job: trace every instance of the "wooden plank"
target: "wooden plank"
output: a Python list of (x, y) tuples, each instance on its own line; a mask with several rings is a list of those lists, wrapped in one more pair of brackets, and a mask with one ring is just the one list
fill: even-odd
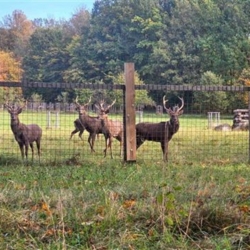
[(125, 147), (124, 154), (124, 158), (126, 162), (135, 162), (136, 160), (136, 140), (135, 119), (135, 96), (134, 67), (134, 63), (125, 63), (124, 67), (125, 79), (125, 104), (124, 135), (124, 149)]

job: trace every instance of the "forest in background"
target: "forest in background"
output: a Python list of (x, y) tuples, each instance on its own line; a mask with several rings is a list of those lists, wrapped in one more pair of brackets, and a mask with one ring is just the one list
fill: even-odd
[[(250, 0), (147, 0), (104, 0), (95, 2), (91, 13), (83, 7), (78, 9), (69, 20), (40, 19), (28, 20), (25, 14), (19, 10), (14, 11), (0, 20), (0, 81), (20, 81), (82, 83), (93, 83), (114, 84), (121, 83), (120, 79), (124, 69), (124, 62), (134, 62), (138, 79), (142, 84), (201, 85), (250, 85), (250, 36)], [(238, 107), (245, 107), (245, 100), (241, 94), (215, 92), (217, 93), (188, 93), (192, 105), (196, 105), (201, 101), (211, 101), (221, 111), (228, 111), (233, 104), (238, 103)], [(30, 89), (24, 93), (26, 97), (39, 98), (47, 102), (60, 99), (70, 101), (76, 96), (75, 90), (69, 89), (58, 89), (52, 92), (45, 89)], [(158, 97), (153, 93), (148, 93), (155, 102)]]

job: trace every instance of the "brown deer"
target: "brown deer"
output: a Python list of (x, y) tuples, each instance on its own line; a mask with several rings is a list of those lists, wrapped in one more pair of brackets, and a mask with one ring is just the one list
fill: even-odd
[(105, 142), (104, 157), (106, 157), (107, 149), (110, 148), (111, 159), (112, 157), (113, 159), (112, 146), (112, 142), (113, 138), (117, 139), (120, 143), (120, 156), (122, 155), (123, 135), (123, 123), (120, 121), (108, 119), (108, 114), (110, 110), (111, 107), (115, 104), (116, 100), (114, 100), (113, 103), (104, 108), (104, 101), (99, 102), (99, 108), (96, 104), (97, 109), (99, 109), (99, 118), (101, 119), (102, 129), (102, 134), (103, 132), (105, 138)]
[(83, 140), (82, 135), (85, 129), (85, 128), (82, 124), (80, 120), (81, 119), (76, 119), (74, 122), (75, 129), (71, 132), (70, 140), (71, 138), (72, 140), (73, 135), (79, 132), (79, 133), (78, 135), (81, 140)]
[(5, 104), (5, 106), (10, 114), (11, 120), (11, 129), (19, 146), (21, 153), (22, 158), (24, 161), (24, 146), (25, 148), (25, 154), (26, 160), (27, 162), (28, 154), (28, 149), (30, 145), (32, 152), (32, 161), (33, 163), (34, 153), (33, 142), (36, 142), (39, 159), (39, 163), (40, 161), (40, 145), (42, 134), (42, 129), (36, 124), (32, 124), (26, 125), (20, 122), (18, 116), (26, 105), (24, 105), (21, 107), (13, 105), (11, 107), (9, 104)]
[(167, 108), (166, 105), (167, 100), (165, 100), (165, 95), (163, 98), (163, 105), (165, 109), (170, 116), (170, 120), (165, 122), (153, 123), (148, 123), (144, 122), (142, 123), (138, 123), (136, 126), (136, 144), (137, 150), (146, 140), (151, 141), (160, 142), (163, 154), (163, 160), (166, 161), (168, 160), (168, 144), (174, 134), (178, 132), (179, 128), (179, 116), (184, 113), (183, 112), (184, 102), (183, 98), (178, 97), (181, 101), (181, 105), (180, 107), (177, 105), (172, 108)]
[(93, 117), (88, 115), (86, 110), (87, 108), (87, 107), (91, 101), (91, 97), (89, 100), (89, 102), (83, 105), (81, 105), (78, 103), (78, 99), (77, 97), (75, 101), (76, 105), (76, 111), (78, 111), (79, 115), (79, 119), (82, 125), (89, 133), (88, 142), (90, 146), (91, 150), (91, 152), (95, 152), (94, 147), (95, 139), (98, 134), (102, 133), (102, 129), (101, 120), (97, 117)]

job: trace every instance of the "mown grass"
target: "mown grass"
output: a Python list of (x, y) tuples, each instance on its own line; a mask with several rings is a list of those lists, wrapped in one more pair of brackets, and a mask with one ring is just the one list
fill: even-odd
[[(46, 120), (45, 115), (32, 118), (44, 128), (42, 156), (41, 164), (35, 163), (22, 164), (18, 147), (9, 129), (9, 117), (2, 121), (0, 168), (0, 249), (7, 249), (246, 249), (250, 247), (249, 229), (250, 215), (250, 180), (248, 160), (248, 132), (216, 132), (207, 128), (207, 122), (205, 117), (182, 116), (180, 130), (169, 144), (169, 162), (165, 164), (162, 160), (160, 147), (158, 143), (147, 142), (139, 149), (136, 163), (124, 163), (118, 156), (118, 145), (115, 141), (116, 159), (103, 158), (103, 137), (96, 141), (96, 154), (90, 154), (85, 132), (83, 143), (76, 136), (72, 141), (68, 140), (75, 116), (67, 114), (60, 116), (60, 129), (46, 129)], [(25, 123), (30, 117), (23, 114), (20, 118)], [(155, 116), (155, 121), (163, 118)]]

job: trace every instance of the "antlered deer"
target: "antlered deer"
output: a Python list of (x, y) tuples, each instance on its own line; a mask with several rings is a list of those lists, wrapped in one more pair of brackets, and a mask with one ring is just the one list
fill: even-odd
[(138, 123), (136, 126), (136, 140), (137, 138), (136, 144), (137, 150), (146, 140), (151, 141), (160, 142), (163, 154), (163, 160), (166, 161), (168, 160), (168, 144), (172, 137), (179, 129), (179, 117), (183, 112), (184, 102), (183, 98), (178, 97), (181, 101), (181, 105), (180, 107), (177, 105), (172, 108), (167, 108), (166, 105), (167, 100), (165, 100), (165, 95), (163, 98), (163, 105), (165, 109), (170, 116), (170, 120), (165, 122), (153, 123), (148, 123), (144, 122), (142, 123)]
[(15, 105), (10, 106), (9, 104), (5, 104), (5, 106), (10, 114), (11, 120), (11, 129), (19, 146), (21, 153), (22, 158), (24, 161), (24, 146), (25, 148), (25, 154), (26, 160), (27, 162), (28, 154), (28, 149), (30, 145), (32, 152), (32, 163), (33, 161), (34, 155), (33, 142), (36, 142), (38, 152), (39, 160), (40, 163), (40, 145), (42, 134), (42, 129), (36, 124), (32, 124), (26, 125), (20, 122), (18, 116), (22, 111), (25, 106), (19, 107), (20, 106), (15, 107)]
[(83, 140), (82, 135), (85, 129), (80, 120), (81, 119), (77, 119), (74, 121), (75, 131), (74, 129), (71, 133), (70, 139), (72, 139), (73, 135), (79, 132), (78, 136), (79, 136), (81, 140)]
[(89, 100), (89, 102), (83, 105), (81, 105), (78, 103), (78, 99), (77, 97), (75, 101), (76, 105), (76, 111), (78, 111), (79, 115), (79, 119), (81, 123), (89, 133), (88, 142), (90, 146), (91, 150), (91, 152), (95, 152), (94, 148), (95, 138), (98, 134), (102, 133), (102, 129), (101, 120), (97, 117), (93, 117), (88, 115), (86, 111), (87, 106), (88, 106), (91, 101), (91, 97)]
[(112, 147), (112, 142), (113, 138), (117, 139), (120, 143), (120, 157), (122, 153), (123, 137), (123, 123), (120, 121), (116, 120), (112, 120), (108, 118), (108, 114), (110, 110), (111, 107), (115, 104), (116, 100), (114, 100), (112, 104), (107, 106), (108, 107), (104, 108), (104, 101), (99, 102), (99, 108), (96, 104), (96, 106), (99, 110), (99, 118), (101, 119), (102, 129), (102, 134), (103, 132), (105, 138), (105, 142), (104, 157), (106, 157), (106, 155), (108, 147), (110, 148), (111, 158), (113, 158)]

